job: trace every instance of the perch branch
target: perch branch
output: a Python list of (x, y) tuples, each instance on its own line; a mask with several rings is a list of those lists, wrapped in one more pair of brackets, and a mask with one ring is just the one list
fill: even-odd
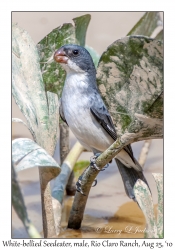
[[(84, 211), (88, 196), (89, 192), (94, 180), (99, 172), (95, 169), (89, 166), (84, 172), (82, 180), (82, 185), (81, 183), (82, 190), (85, 195), (83, 195), (79, 192), (76, 192), (69, 219), (68, 224), (68, 228), (71, 228), (78, 229), (81, 227), (81, 223), (83, 218)], [(118, 138), (109, 148), (98, 157), (96, 161), (96, 165), (101, 169), (110, 161), (115, 157), (120, 150), (132, 140), (131, 137), (132, 139), (132, 134), (130, 134), (131, 136), (127, 137), (122, 141), (122, 139)]]
[[(84, 172), (82, 177), (81, 186), (82, 190), (85, 195), (84, 197), (80, 192), (76, 192), (69, 219), (68, 224), (68, 228), (71, 228), (78, 229), (81, 227), (81, 223), (83, 218), (83, 215), (87, 200), (89, 192), (94, 180), (96, 177), (99, 171), (98, 171), (93, 168), (89, 166)], [(144, 138), (142, 138), (141, 133), (140, 134), (141, 130), (137, 133), (126, 133), (120, 137), (104, 152), (97, 158), (96, 163), (97, 167), (101, 169), (115, 157), (123, 147), (130, 143), (132, 143), (135, 141), (152, 138), (160, 138), (161, 136), (161, 132), (158, 137), (157, 133), (156, 131), (155, 135), (150, 135), (150, 137)], [(141, 128), (144, 129), (144, 126)]]

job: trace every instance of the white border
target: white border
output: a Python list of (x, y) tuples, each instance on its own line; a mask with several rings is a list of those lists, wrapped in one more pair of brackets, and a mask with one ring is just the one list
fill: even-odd
[(155, 10), (164, 11), (165, 25), (165, 71), (164, 69), (165, 77), (165, 137), (164, 157), (165, 163), (165, 203), (165, 233), (163, 242), (167, 241), (175, 243), (174, 231), (175, 213), (174, 191), (175, 165), (174, 161), (175, 149), (174, 143), (175, 137), (174, 133), (175, 121), (174, 101), (175, 99), (174, 60), (175, 55), (174, 53), (175, 47), (174, 34), (175, 14), (173, 1), (166, 1), (166, 4), (161, 1), (152, 0), (142, 1), (119, 1), (97, 2), (96, 6), (94, 1), (67, 1), (64, 5), (59, 1), (18, 1), (14, 1), (1, 2), (1, 12), (0, 16), (1, 34), (0, 44), (1, 52), (1, 65), (0, 69), (1, 75), (1, 89), (0, 93), (1, 111), (1, 137), (1, 175), (2, 177), (0, 183), (1, 196), (0, 215), (0, 230), (1, 239), (5, 240), (10, 240), (11, 230), (11, 201), (10, 197), (11, 193), (10, 187), (11, 187), (10, 171), (11, 161), (10, 157), (11, 139), (11, 121), (10, 117), (11, 107), (11, 88), (10, 84), (11, 80), (11, 73), (10, 75), (11, 64), (11, 11), (71, 11), (131, 11), (157, 11)]

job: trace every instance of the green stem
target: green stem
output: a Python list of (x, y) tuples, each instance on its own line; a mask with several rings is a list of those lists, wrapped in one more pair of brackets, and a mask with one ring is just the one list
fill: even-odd
[(61, 166), (62, 171), (61, 171), (60, 175), (55, 178), (54, 182), (54, 186), (52, 191), (52, 195), (55, 202), (58, 201), (58, 204), (57, 204), (59, 211), (55, 211), (55, 215), (57, 212), (57, 218), (55, 218), (55, 222), (56, 228), (57, 233), (59, 234), (60, 230), (61, 218), (62, 214), (61, 213), (61, 208), (60, 210), (63, 200), (64, 194), (66, 187), (74, 166), (77, 160), (81, 154), (84, 150), (83, 146), (78, 142), (77, 142), (70, 151), (66, 158)]

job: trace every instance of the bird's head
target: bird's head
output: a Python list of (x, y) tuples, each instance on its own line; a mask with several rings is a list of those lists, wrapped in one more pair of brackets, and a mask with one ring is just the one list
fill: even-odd
[(62, 65), (62, 66), (66, 71), (67, 73), (71, 72), (72, 73), (88, 73), (93, 74), (91, 73), (96, 73), (95, 67), (92, 59), (91, 56), (88, 51), (84, 48), (78, 45), (68, 44), (70, 45), (65, 45), (60, 48), (55, 52), (54, 56), (54, 60)]

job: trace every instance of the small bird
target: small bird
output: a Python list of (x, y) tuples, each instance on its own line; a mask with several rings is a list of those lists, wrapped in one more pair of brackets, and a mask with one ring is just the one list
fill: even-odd
[[(117, 138), (117, 134), (113, 122), (109, 113), (102, 99), (96, 83), (96, 70), (91, 56), (87, 50), (80, 46), (72, 44), (62, 46), (54, 53), (54, 61), (59, 62), (66, 72), (66, 77), (61, 97), (59, 110), (62, 120), (66, 122), (73, 133), (80, 143), (88, 150), (93, 152), (96, 158), (99, 154), (106, 150)], [(133, 187), (137, 179), (142, 179), (146, 184), (147, 182), (142, 172), (142, 168), (134, 157), (132, 149), (130, 145), (126, 145), (116, 156), (116, 161), (123, 180), (127, 195), (135, 201), (135, 197), (133, 191)], [(81, 191), (80, 187), (77, 191)]]

